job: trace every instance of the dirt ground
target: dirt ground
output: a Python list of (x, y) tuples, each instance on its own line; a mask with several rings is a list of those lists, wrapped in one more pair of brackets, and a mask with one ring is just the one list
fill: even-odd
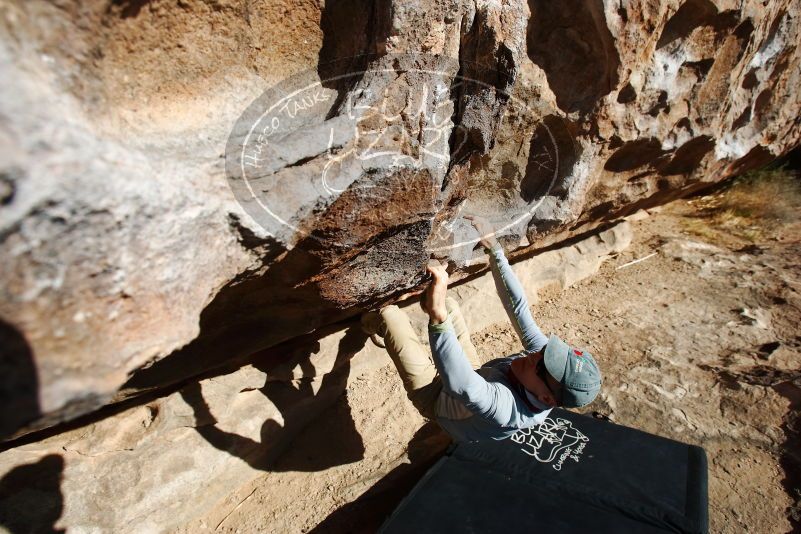
[[(718, 533), (779, 533), (798, 529), (801, 516), (800, 424), (796, 418), (801, 408), (801, 265), (801, 226), (797, 220), (781, 223), (763, 219), (761, 228), (714, 216), (715, 196), (673, 203), (651, 217), (635, 222), (635, 240), (629, 250), (604, 264), (599, 273), (567, 290), (545, 289), (531, 306), (541, 327), (595, 353), (604, 371), (604, 390), (590, 409), (609, 415), (615, 422), (704, 447), (709, 459), (710, 531)], [(388, 358), (386, 367), (353, 380), (343, 398), (305, 431), (275, 469), (237, 490), (203, 519), (183, 527), (179, 532), (373, 532), (448, 443), (433, 423), (426, 424), (404, 396), (402, 386)], [(472, 336), (484, 361), (519, 350), (519, 345), (505, 317), (498, 317), (498, 322)], [(284, 469), (321, 454), (342, 454), (342, 447), (363, 447), (362, 460), (315, 472)], [(343, 418), (355, 421), (356, 441), (351, 425), (341, 425)]]

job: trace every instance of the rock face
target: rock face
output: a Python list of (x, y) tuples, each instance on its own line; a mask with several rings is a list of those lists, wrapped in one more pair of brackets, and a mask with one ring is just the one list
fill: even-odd
[[(65, 528), (70, 532), (165, 532), (202, 516), (238, 488), (267, 471), (317, 472), (363, 459), (366, 441), (355, 428), (351, 408), (325, 411), (326, 424), (336, 428), (336, 434), (320, 445), (326, 452), (297, 461), (276, 462), (309, 424), (320, 425), (321, 413), (341, 398), (349, 385), (360, 379), (379, 384), (380, 368), (392, 364), (386, 352), (370, 342), (355, 323), (347, 328), (299, 340), (295, 345), (272, 348), (238, 370), (186, 385), (178, 391), (49, 438), (7, 450), (0, 454), (0, 524), (13, 532)], [(596, 272), (603, 261), (627, 248), (632, 238), (631, 227), (626, 222), (565, 248), (550, 251), (513, 266), (534, 304), (539, 288), (556, 285), (564, 288)], [(506, 316), (489, 272), (453, 290), (474, 333)], [(428, 318), (415, 302), (405, 308), (423, 340)]]
[(0, 431), (6, 437), (67, 420), (108, 403), (241, 362), (241, 357), (399, 297), (422, 283), (422, 265), (431, 255), (451, 259), (456, 279), (482, 269), (472, 262), (477, 237), (462, 216), (475, 213), (492, 220), (510, 251), (533, 252), (644, 207), (656, 205), (772, 160), (799, 143), (799, 1), (730, 1), (602, 2), (598, 0), (478, 2), (432, 0), (420, 3), (390, 1), (266, 2), (188, 0), (184, 1), (9, 1), (0, 6), (0, 153), (0, 307), (3, 368), (0, 398), (7, 407)]

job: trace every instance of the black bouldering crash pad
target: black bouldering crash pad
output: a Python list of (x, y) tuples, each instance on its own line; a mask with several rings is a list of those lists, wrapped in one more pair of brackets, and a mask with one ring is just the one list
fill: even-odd
[(704, 449), (590, 417), (555, 409), (541, 426), (515, 432), (509, 439), (456, 445), (428, 472), (382, 526), (382, 533), (513, 532), (603, 533), (658, 532), (706, 533), (708, 529), (707, 464)]

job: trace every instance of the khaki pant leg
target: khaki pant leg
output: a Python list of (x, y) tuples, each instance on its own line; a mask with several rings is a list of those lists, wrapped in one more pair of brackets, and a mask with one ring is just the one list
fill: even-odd
[(451, 297), (446, 297), (446, 304), (456, 335), (473, 369), (477, 369), (482, 366), (477, 353), (477, 351), (470, 338), (470, 333), (457, 301)]
[(435, 366), (427, 348), (419, 339), (411, 324), (407, 314), (395, 305), (391, 305), (382, 309), (380, 313), (384, 321), (385, 327), (384, 343), (389, 354), (399, 373), (409, 398), (421, 414), (431, 420), (434, 416), (434, 405), (442, 386)]

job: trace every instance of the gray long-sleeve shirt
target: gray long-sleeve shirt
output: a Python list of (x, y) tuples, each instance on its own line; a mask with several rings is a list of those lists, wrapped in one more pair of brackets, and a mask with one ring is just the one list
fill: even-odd
[(429, 339), (434, 361), (443, 382), (443, 389), (437, 401), (436, 412), (438, 423), (457, 441), (474, 441), (491, 438), (502, 439), (514, 433), (517, 429), (535, 426), (544, 421), (550, 411), (549, 407), (540, 402), (510, 376), (510, 364), (513, 359), (540, 350), (548, 341), (532, 317), (524, 291), (507, 260), (501, 247), (497, 246), (490, 251), (490, 266), (498, 293), (524, 348), (522, 352), (490, 362), (477, 370), (473, 370), (457, 338), (450, 319), (438, 325), (428, 325)]

